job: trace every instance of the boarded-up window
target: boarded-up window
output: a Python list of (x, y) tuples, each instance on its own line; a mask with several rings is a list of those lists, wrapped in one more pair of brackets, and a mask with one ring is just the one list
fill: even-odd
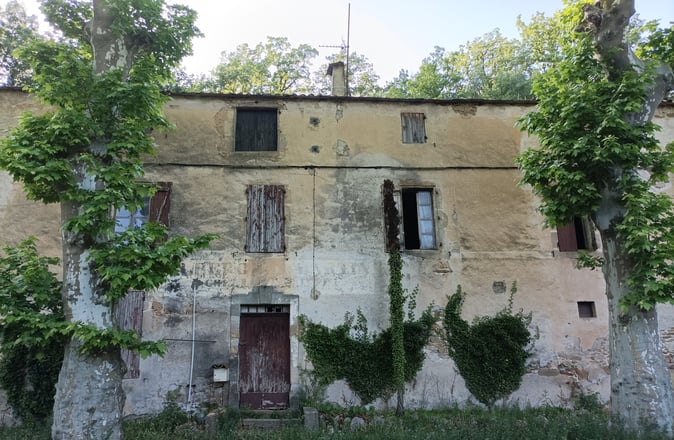
[(405, 112), (401, 114), (402, 136), (402, 143), (426, 143), (425, 122), (425, 113), (413, 113)]
[[(140, 337), (142, 334), (142, 316), (144, 300), (144, 291), (129, 291), (126, 296), (120, 299), (116, 306), (116, 318), (118, 323), (118, 327), (122, 330), (134, 330)], [(126, 365), (127, 369), (124, 379), (129, 379), (138, 378), (140, 375), (140, 361), (137, 353), (126, 349), (121, 349), (121, 356)]]
[(236, 120), (235, 143), (235, 151), (277, 151), (277, 137), (278, 133), (277, 124), (277, 109), (258, 109), (237, 109)]
[(284, 227), (285, 219), (284, 208), (285, 190), (283, 186), (275, 185), (250, 185), (247, 189), (248, 204), (246, 221), (247, 225), (246, 238), (246, 251), (253, 253), (257, 252), (264, 253), (285, 252)]
[(587, 250), (592, 251), (597, 249), (596, 242), (591, 224), (587, 219), (576, 217), (573, 221), (566, 225), (557, 227), (558, 249), (563, 252), (570, 252), (580, 250)]
[(432, 189), (424, 188), (403, 188), (401, 192), (402, 212), (401, 244), (404, 249), (433, 249), (436, 247), (435, 243), (434, 222), (432, 196)]

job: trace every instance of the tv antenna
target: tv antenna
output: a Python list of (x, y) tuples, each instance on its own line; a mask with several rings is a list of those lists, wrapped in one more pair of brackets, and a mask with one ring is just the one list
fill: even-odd
[(349, 84), (349, 52), (350, 46), (349, 42), (350, 38), (350, 3), (348, 3), (347, 24), (347, 38), (345, 44), (343, 40), (341, 45), (319, 45), (319, 47), (332, 48), (337, 48), (341, 50), (346, 52), (345, 57), (345, 77), (346, 95), (350, 97)]

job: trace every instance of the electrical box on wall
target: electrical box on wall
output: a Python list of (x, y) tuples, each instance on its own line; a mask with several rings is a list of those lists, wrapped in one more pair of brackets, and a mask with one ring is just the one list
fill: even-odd
[(229, 371), (227, 366), (225, 365), (213, 365), (213, 382), (228, 382), (229, 380)]

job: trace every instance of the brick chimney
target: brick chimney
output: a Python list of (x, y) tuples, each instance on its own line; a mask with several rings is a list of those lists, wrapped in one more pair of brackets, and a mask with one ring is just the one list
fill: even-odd
[(328, 66), (327, 75), (332, 76), (332, 88), (331, 92), (333, 96), (347, 96), (345, 70), (345, 65), (343, 61), (339, 61), (332, 63)]

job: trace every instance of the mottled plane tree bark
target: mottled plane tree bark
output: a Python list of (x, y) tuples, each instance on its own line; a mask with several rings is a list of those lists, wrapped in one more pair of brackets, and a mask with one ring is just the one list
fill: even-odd
[(638, 431), (651, 424), (671, 434), (673, 429), (674, 401), (670, 373), (665, 365), (659, 336), (656, 303), (673, 302), (674, 276), (671, 259), (674, 254), (674, 217), (670, 195), (654, 190), (657, 184), (667, 181), (673, 164), (672, 145), (662, 148), (654, 137), (655, 125), (651, 122), (658, 105), (674, 85), (671, 62), (671, 29), (653, 33), (661, 41), (669, 41), (669, 52), (651, 43), (640, 49), (641, 58), (636, 56), (626, 39), (626, 28), (635, 10), (634, 0), (604, 0), (592, 4), (584, 2), (569, 6), (565, 12), (569, 32), (562, 59), (534, 83), (534, 92), (539, 101), (537, 110), (520, 120), (522, 127), (539, 138), (540, 148), (526, 151), (517, 159), (523, 172), (523, 183), (530, 184), (541, 199), (540, 210), (550, 226), (562, 225), (579, 216), (589, 217), (600, 234), (603, 256), (579, 255), (580, 265), (601, 267), (605, 276), (609, 326), (611, 387), (610, 402), (612, 415), (629, 429)]

